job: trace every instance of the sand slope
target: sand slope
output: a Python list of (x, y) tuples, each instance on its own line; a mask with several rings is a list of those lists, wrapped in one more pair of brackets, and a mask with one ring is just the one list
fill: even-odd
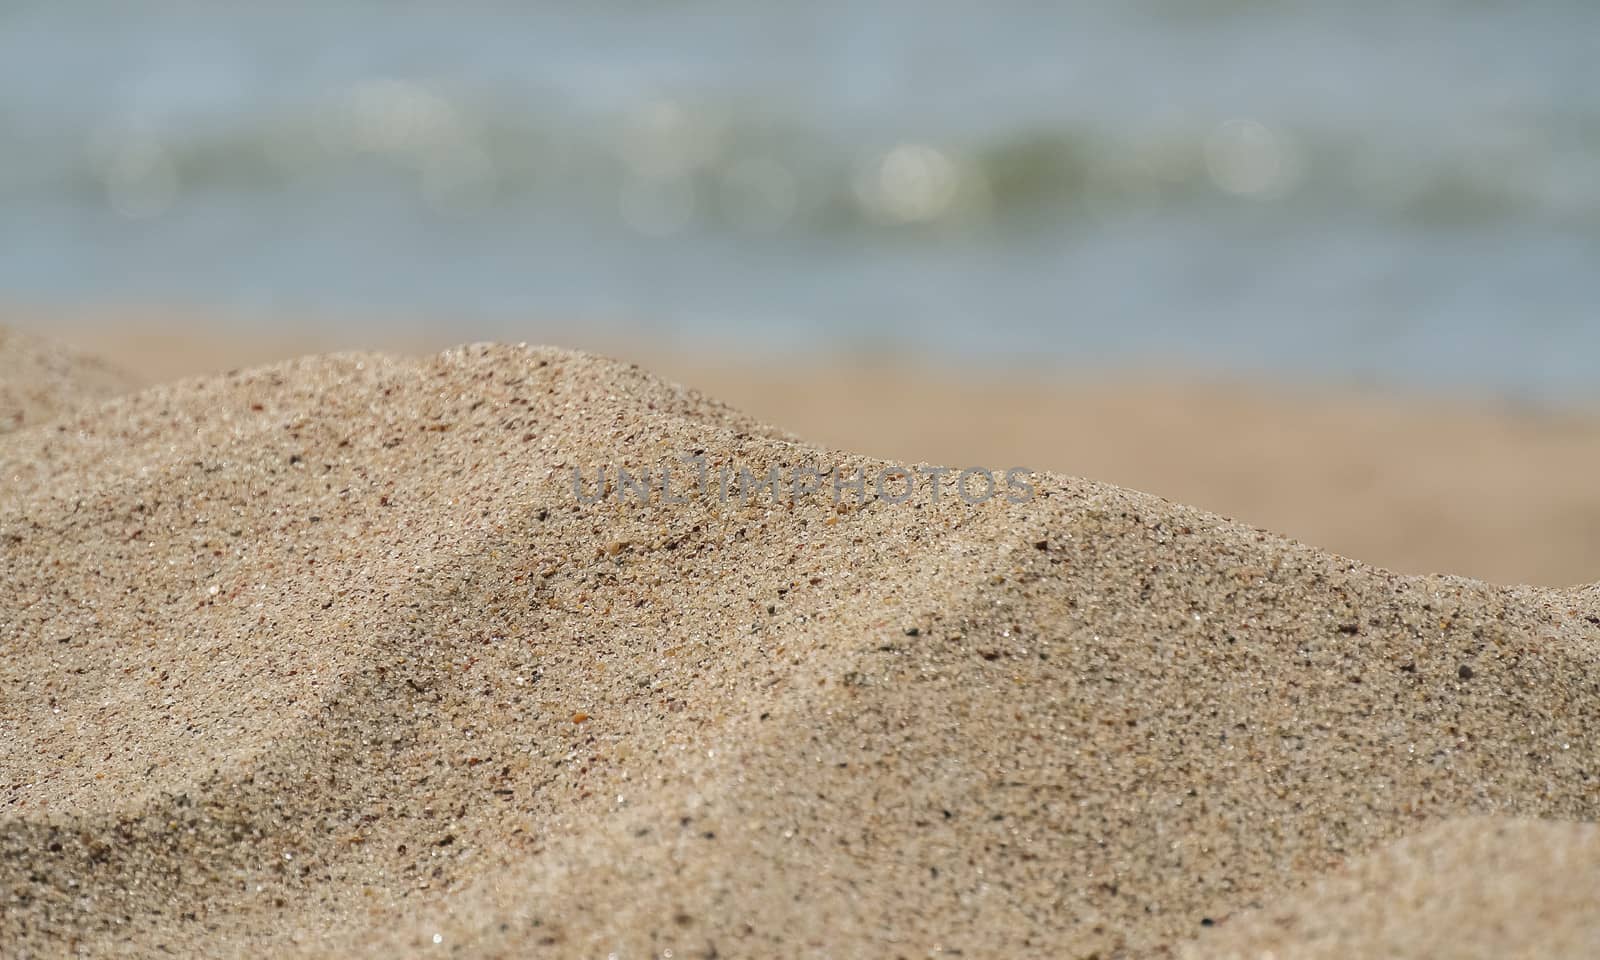
[(1184, 507), (1088, 481), (1042, 476), (1034, 502), (876, 504), (840, 511), (824, 496), (790, 504), (581, 505), (572, 494), (570, 468), (648, 464), (692, 451), (759, 471), (770, 462), (875, 467), (869, 460), (816, 450), (637, 369), (550, 348), (469, 347), (423, 361), (343, 354), (158, 388), (0, 439), (0, 476), (17, 478), (0, 504), (0, 938), (19, 955), (395, 956), (691, 956), (1171, 956), (1218, 918), (1262, 907), (1381, 845), (1460, 815), (1594, 820), (1600, 812), (1600, 596), (1394, 576)]
[[(903, 460), (1016, 464), (1115, 483), (1242, 520), (1356, 559), (1403, 572), (1457, 574), (1504, 584), (1570, 585), (1600, 581), (1600, 416), (1592, 408), (1544, 409), (1501, 397), (1438, 397), (1358, 385), (1215, 381), (1193, 369), (1098, 372), (1077, 369), (989, 370), (904, 357), (727, 354), (725, 348), (678, 350), (632, 338), (607, 344), (589, 327), (563, 325), (547, 338), (619, 354), (826, 447)], [(395, 318), (354, 324), (349, 317), (307, 318), (302, 314), (220, 323), (217, 317), (121, 308), (115, 310), (17, 315), (17, 321), (52, 320), (86, 350), (110, 357), (152, 383), (349, 347), (340, 339), (363, 329), (388, 352), (421, 355), (450, 345), (428, 342), (418, 321)]]
[(1468, 818), (1402, 840), (1314, 885), (1289, 903), (1227, 921), (1182, 954), (1194, 960), (1253, 960), (1265, 956), (1312, 958), (1381, 957), (1531, 958), (1600, 956), (1600, 825)]
[(1181, 373), (1088, 378), (1036, 373), (1001, 381), (964, 370), (909, 371), (894, 368), (750, 369), (748, 365), (675, 360), (663, 368), (680, 380), (819, 443), (889, 458), (1015, 463), (1107, 481), (1247, 521), (1351, 557), (1405, 572), (1460, 574), (1504, 584), (1566, 585), (1600, 580), (1600, 420), (1592, 410), (1553, 411), (1482, 400), (1405, 395), (1368, 387), (1206, 382)]

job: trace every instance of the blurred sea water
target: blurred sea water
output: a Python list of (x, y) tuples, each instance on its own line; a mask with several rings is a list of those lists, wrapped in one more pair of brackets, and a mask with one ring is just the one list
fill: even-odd
[(580, 322), (611, 335), (784, 351), (857, 347), (1000, 365), (1020, 361), (1071, 369), (1174, 360), (1218, 372), (1487, 389), (1536, 399), (1600, 397), (1600, 6), (1587, 0), (1379, 3), (1374, 0), (1128, 0), (1124, 2), (624, 2), (146, 2), (0, 2), (0, 302), (206, 305), (234, 311), (425, 315), (464, 337), (514, 337)]

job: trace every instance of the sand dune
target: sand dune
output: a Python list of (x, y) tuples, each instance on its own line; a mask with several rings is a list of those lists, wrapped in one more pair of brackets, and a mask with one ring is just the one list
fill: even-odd
[[(1155, 956), (1253, 943), (1246, 918), (1322, 881), (1343, 892), (1340, 936), (1402, 956), (1471, 955), (1475, 927), (1448, 929), (1447, 891), (1485, 889), (1469, 873), (1508, 842), (1493, 820), (1424, 833), (1436, 822), (1469, 816), (1593, 821), (1600, 812), (1600, 595), (1395, 576), (1205, 513), (1103, 484), (1039, 474), (1031, 502), (962, 503), (948, 477), (940, 498), (838, 507), (827, 494), (786, 502), (580, 503), (571, 469), (652, 465), (698, 451), (716, 465), (880, 470), (879, 462), (818, 449), (632, 367), (561, 350), (472, 346), (421, 361), (350, 353), (154, 388), (0, 438), (0, 649), (0, 937), (10, 955), (602, 956)], [(1341, 865), (1417, 835), (1451, 849), (1405, 916), (1426, 938), (1372, 934), (1364, 902), (1404, 869)], [(1528, 881), (1477, 911), (1546, 909), (1548, 956), (1592, 956), (1592, 925), (1566, 892)], [(1592, 843), (1547, 877), (1593, 883)], [(1303, 923), (1287, 936), (1321, 944), (1326, 929)]]
[(716, 365), (684, 359), (661, 368), (670, 375), (815, 442), (890, 458), (1012, 462), (1107, 481), (1240, 519), (1363, 561), (1408, 573), (1455, 573), (1505, 584), (1569, 585), (1600, 580), (1600, 418), (1590, 410), (1554, 411), (1489, 401), (1421, 396), (1353, 386), (1214, 382), (1176, 373), (1084, 378), (1027, 374), (1003, 381), (959, 370), (750, 368), (741, 364)]
[[(1141, 490), (1248, 522), (1359, 560), (1403, 572), (1460, 574), (1503, 584), (1569, 585), (1600, 580), (1600, 418), (1593, 409), (1549, 410), (1485, 398), (1450, 398), (1389, 392), (1368, 386), (1208, 382), (1193, 370), (1102, 373), (1056, 370), (1006, 371), (932, 365), (903, 357), (755, 357), (641, 342), (594, 343), (594, 333), (570, 324), (552, 329), (551, 338), (622, 355), (823, 446), (882, 457), (949, 463), (1016, 463)], [(449, 344), (430, 344), (419, 321), (282, 318), (227, 322), (200, 315), (140, 310), (55, 314), (0, 310), (0, 321), (49, 322), (72, 332), (79, 347), (117, 360), (151, 383), (343, 348), (354, 330), (383, 331), (385, 351), (421, 355)]]

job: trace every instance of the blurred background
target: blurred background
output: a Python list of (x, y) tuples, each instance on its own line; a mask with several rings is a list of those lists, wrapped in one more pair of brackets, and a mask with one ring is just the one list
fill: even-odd
[(5, 322), (110, 352), (147, 381), (338, 345), (413, 349), (473, 339), (545, 340), (640, 358), (814, 439), (895, 457), (1023, 463), (1122, 482), (1227, 512), (1392, 566), (1555, 582), (1600, 579), (1599, 444), (1587, 411), (1600, 392), (1600, 8), (1588, 0), (1415, 0), (1247, 0), (747, 2), (276, 2), (0, 2), (0, 302)]

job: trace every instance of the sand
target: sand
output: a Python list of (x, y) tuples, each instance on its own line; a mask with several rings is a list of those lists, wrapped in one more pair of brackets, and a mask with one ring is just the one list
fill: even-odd
[(1594, 956), (1600, 945), (1600, 825), (1468, 818), (1447, 823), (1402, 840), (1316, 883), (1286, 904), (1235, 919), (1214, 920), (1216, 934), (1182, 951), (1187, 960), (1255, 960), (1266, 957), (1326, 958), (1414, 956), (1490, 959)]
[(1419, 574), (1447, 572), (1507, 584), (1569, 585), (1600, 580), (1600, 418), (1594, 410), (1541, 408), (1482, 399), (1411, 395), (1368, 387), (1231, 382), (1196, 378), (1193, 373), (1140, 373), (1080, 378), (1033, 373), (1011, 378), (931, 367), (785, 369), (643, 357), (678, 379), (823, 445), (896, 459), (1012, 463), (1110, 482), (1223, 514), (1388, 569)]
[(760, 474), (769, 463), (878, 471), (881, 462), (814, 446), (634, 367), (553, 348), (472, 346), (423, 359), (347, 353), (186, 381), (90, 406), (0, 438), (0, 690), (0, 940), (9, 956), (513, 956), (592, 957), (1034, 956), (1315, 955), (1343, 946), (1401, 957), (1482, 955), (1487, 943), (1575, 958), (1595, 955), (1593, 822), (1600, 811), (1600, 589), (1523, 589), (1386, 572), (1205, 512), (1095, 481), (1038, 473), (1030, 502), (962, 503), (948, 477), (941, 499), (838, 507), (827, 494), (790, 502), (580, 503), (570, 470), (655, 464), (692, 452)]
[(78, 405), (108, 398), (131, 391), (140, 383), (136, 377), (94, 357), (23, 332), (0, 326), (0, 434), (57, 418)]
[[(1407, 573), (1451, 573), (1503, 584), (1572, 585), (1600, 579), (1600, 410), (1542, 408), (1500, 400), (1404, 394), (1363, 386), (1211, 381), (1188, 371), (1122, 371), (1113, 376), (1041, 370), (1007, 372), (943, 366), (910, 358), (728, 356), (642, 340), (607, 343), (579, 326), (555, 328), (553, 339), (622, 356), (829, 448), (922, 462), (1021, 465), (1109, 482), (1238, 519), (1367, 563)], [(152, 383), (348, 347), (348, 342), (309, 332), (306, 322), (226, 323), (177, 311), (117, 311), (63, 317), (18, 312), (16, 320), (52, 319), (81, 349), (111, 357)], [(415, 320), (372, 321), (387, 351), (419, 356), (450, 345)], [(331, 321), (321, 326), (351, 336), (351, 324)]]

